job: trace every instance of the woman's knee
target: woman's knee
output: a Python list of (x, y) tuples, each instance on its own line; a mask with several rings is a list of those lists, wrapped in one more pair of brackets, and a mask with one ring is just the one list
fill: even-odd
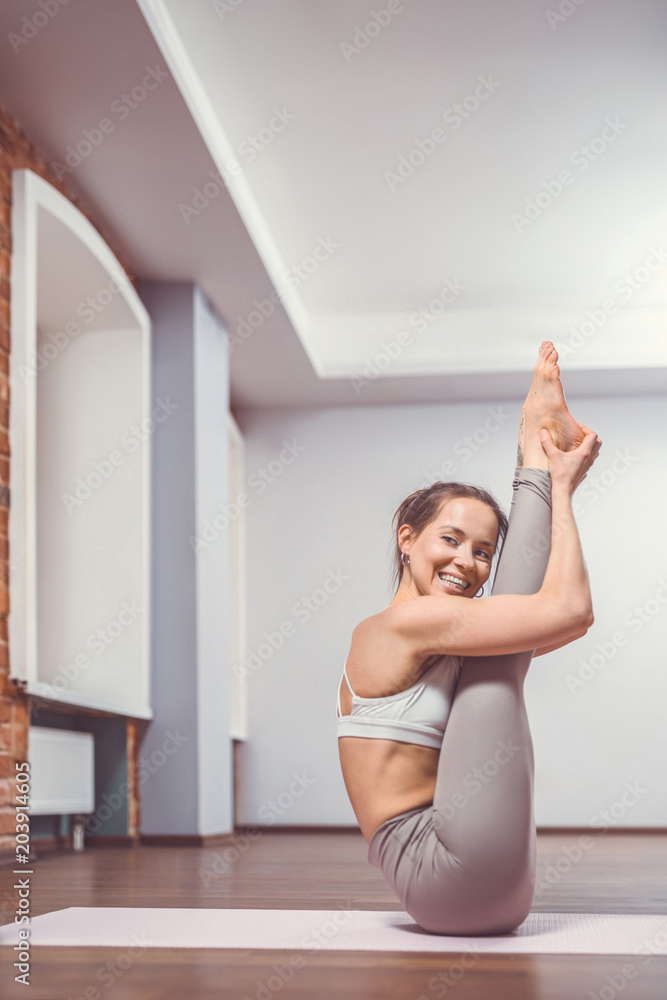
[(494, 909), (493, 928), (485, 933), (501, 934), (510, 933), (517, 929), (527, 918), (530, 912), (534, 896), (534, 890), (535, 880), (527, 874), (516, 879), (507, 893), (498, 901), (498, 905)]
[(408, 913), (424, 932), (446, 936), (493, 936), (511, 933), (524, 923), (530, 912), (530, 906), (518, 909), (512, 908), (491, 915), (486, 907), (481, 907), (477, 913), (469, 911), (464, 914), (449, 911), (445, 914), (421, 913), (418, 909)]
[(468, 885), (466, 891), (457, 898), (456, 893), (443, 887), (442, 893), (430, 891), (420, 897), (413, 894), (411, 899), (404, 904), (406, 911), (424, 931), (435, 934), (457, 936), (498, 935), (513, 932), (525, 921), (530, 912), (534, 894), (534, 880), (528, 877), (518, 879), (505, 891), (490, 894), (488, 884)]
[(514, 931), (524, 923), (530, 913), (532, 902), (532, 890), (529, 894), (525, 894), (517, 903), (513, 901), (507, 905), (505, 912), (501, 914), (497, 924), (497, 928), (492, 933), (499, 934), (510, 933)]

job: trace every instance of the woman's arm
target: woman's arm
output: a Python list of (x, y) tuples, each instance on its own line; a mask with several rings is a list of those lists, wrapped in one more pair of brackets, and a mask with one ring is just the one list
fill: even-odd
[(501, 655), (546, 647), (570, 641), (574, 634), (583, 633), (594, 621), (589, 581), (571, 501), (572, 495), (596, 457), (601, 443), (594, 432), (586, 428), (586, 437), (578, 448), (566, 453), (556, 448), (549, 435), (542, 445), (548, 456), (552, 485), (551, 551), (542, 586), (535, 595), (494, 595), (474, 601), (452, 595), (427, 595), (392, 605), (382, 612), (387, 626), (397, 639), (406, 642), (410, 650), (424, 656), (447, 653), (463, 656)]
[[(560, 648), (584, 636), (588, 632), (588, 627), (581, 630), (576, 630), (569, 636), (558, 642), (539, 647), (533, 652), (533, 657), (542, 655)], [(557, 464), (557, 449), (550, 448), (551, 441), (547, 438), (543, 447), (544, 452), (551, 451), (551, 460), (549, 466), (553, 481), (554, 476), (558, 477), (558, 473), (556, 468)], [(576, 478), (570, 478), (568, 486), (571, 496), (586, 476), (585, 471), (584, 474), (579, 473)], [(588, 576), (582, 554), (582, 563), (585, 576), (585, 585), (590, 595)], [(601, 442), (597, 439), (595, 448), (592, 457), (593, 462), (597, 457)], [(590, 430), (581, 425), (586, 432)], [(564, 469), (560, 469), (561, 477)]]
[[(560, 642), (538, 648), (533, 652), (533, 658), (543, 655), (556, 650), (566, 645), (587, 634), (588, 628), (582, 630)], [(462, 662), (466, 662), (464, 658)]]
[(566, 588), (571, 591), (574, 602), (588, 608), (591, 625), (593, 617), (589, 578), (583, 555), (577, 527), (572, 508), (571, 498), (574, 491), (561, 479), (552, 477), (552, 528), (551, 532), (552, 544), (551, 551), (541, 590), (552, 593), (561, 588)]
[(569, 644), (579, 638), (584, 636), (587, 632), (589, 628), (586, 628), (569, 637), (563, 641), (554, 644), (541, 647), (535, 650), (533, 654), (533, 658), (550, 652)]

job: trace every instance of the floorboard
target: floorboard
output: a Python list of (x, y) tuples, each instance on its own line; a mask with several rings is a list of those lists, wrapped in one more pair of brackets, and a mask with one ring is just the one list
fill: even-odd
[[(202, 949), (147, 949), (132, 957), (113, 948), (38, 948), (32, 957), (30, 990), (13, 982), (12, 949), (2, 948), (3, 998), (28, 997), (33, 1000), (207, 1000), (212, 997), (239, 1000), (271, 1000), (275, 997), (316, 1000), (349, 996), (363, 1000), (435, 1000), (440, 997), (468, 1000), (661, 1000), (667, 999), (667, 956), (485, 956), (437, 955), (340, 952), (304, 953), (291, 965), (292, 954), (280, 951), (237, 951)], [(57, 852), (39, 854), (32, 878), (32, 916), (69, 906), (220, 907), (225, 908), (402, 909), (380, 873), (366, 863), (366, 843), (357, 831), (303, 833), (268, 829), (251, 840), (238, 831), (230, 842), (237, 850), (218, 848), (144, 847), (130, 849), (88, 848), (83, 853)], [(582, 848), (579, 833), (539, 834), (535, 911), (663, 913), (667, 935), (667, 835), (594, 831)], [(3, 921), (11, 918), (13, 874), (7, 869), (0, 871)]]

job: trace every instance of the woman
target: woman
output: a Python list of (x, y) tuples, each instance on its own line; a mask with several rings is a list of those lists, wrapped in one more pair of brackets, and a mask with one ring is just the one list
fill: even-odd
[[(398, 589), (389, 607), (356, 626), (338, 698), (338, 746), (346, 788), (368, 847), (368, 862), (382, 871), (407, 911), (424, 931), (450, 935), (500, 934), (513, 931), (528, 916), (534, 895), (536, 839), (533, 811), (533, 751), (522, 686), (532, 658), (584, 635), (593, 620), (589, 582), (570, 499), (598, 455), (601, 443), (595, 432), (577, 423), (566, 408), (554, 345), (547, 340), (542, 345), (521, 420), (518, 457), (509, 522), (489, 492), (465, 484), (437, 483), (408, 497), (395, 514)], [(492, 595), (475, 602), (490, 574), (493, 556), (503, 539)]]

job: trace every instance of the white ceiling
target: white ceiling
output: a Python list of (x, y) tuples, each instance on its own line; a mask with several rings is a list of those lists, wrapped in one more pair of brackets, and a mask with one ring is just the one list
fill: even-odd
[[(231, 354), (233, 407), (445, 400), (522, 395), (540, 340), (549, 336), (559, 348), (567, 394), (660, 390), (667, 387), (667, 252), (667, 210), (664, 187), (667, 163), (667, 6), (660, 0), (588, 0), (551, 27), (546, 13), (559, 5), (531, 0), (406, 0), (389, 3), (233, 0), (139, 0), (146, 22), (133, 0), (101, 0), (94, 4), (67, 4), (20, 51), (5, 53), (0, 70), (0, 99), (50, 159), (64, 159), (64, 148), (108, 114), (115, 128), (65, 180), (95, 206), (101, 224), (141, 278), (197, 279), (234, 334), (242, 318), (258, 326)], [(140, 83), (149, 65), (172, 71), (123, 121), (111, 109), (114, 100)], [(567, 170), (572, 181), (531, 222), (520, 224), (526, 203)], [(439, 127), (438, 142), (405, 180), (397, 180), (398, 163)], [(27, 7), (18, 0), (2, 0), (0, 23), (3, 38), (19, 28)], [(350, 50), (372, 11), (395, 11), (363, 49)], [(209, 181), (210, 203), (184, 222), (182, 210)], [(250, 135), (266, 145), (253, 157), (246, 142)], [(449, 110), (463, 101), (471, 111), (465, 120)], [(216, 170), (226, 172), (228, 188), (211, 183)], [(586, 170), (578, 148), (593, 143)], [(440, 301), (447, 282), (460, 291)], [(319, 244), (322, 261), (306, 261)], [(301, 262), (315, 269), (294, 277)], [(579, 344), (572, 334), (588, 320)], [(626, 282), (637, 271), (636, 289)], [(366, 382), (351, 381), (366, 370)]]

